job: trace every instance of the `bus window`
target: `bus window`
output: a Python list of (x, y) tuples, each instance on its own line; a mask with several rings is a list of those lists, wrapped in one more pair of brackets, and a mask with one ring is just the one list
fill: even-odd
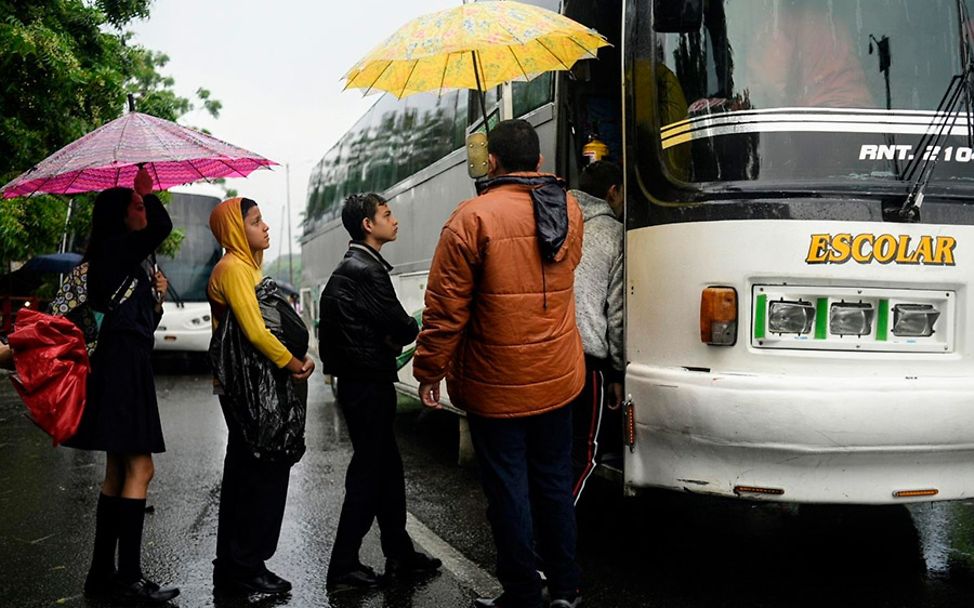
[[(475, 91), (471, 91), (469, 96), (468, 115), (468, 125), (472, 126), (482, 122), (481, 99), (480, 95)], [(494, 110), (498, 103), (498, 88), (494, 87), (484, 93), (487, 114), (490, 114)]]
[(458, 91), (456, 98), (456, 106), (453, 118), (454, 129), (453, 130), (453, 149), (459, 149), (465, 147), (467, 133), (467, 129), (469, 125), (469, 110), (471, 91)]
[[(956, 2), (933, 0), (919, 4), (886, 0), (835, 2), (824, 0), (710, 0), (704, 3), (703, 21), (698, 31), (677, 33), (653, 32), (651, 0), (638, 4), (640, 24), (636, 26), (633, 98), (643, 183), (651, 183), (660, 170), (673, 183), (775, 182), (800, 187), (801, 182), (860, 184), (865, 180), (899, 181), (908, 162), (923, 152), (912, 149), (926, 131), (953, 75), (961, 71), (956, 25)], [(938, 168), (933, 182), (971, 178), (964, 165), (954, 162)], [(886, 44), (883, 56), (875, 52), (880, 39)], [(963, 145), (959, 136), (952, 144)]]
[(536, 109), (553, 101), (553, 74), (548, 72), (527, 82), (516, 82), (512, 83), (513, 106), (513, 114), (517, 117), (523, 116)]
[(310, 179), (305, 234), (312, 232), (318, 227), (337, 218), (344, 200), (351, 193), (366, 191), (382, 192), (462, 146), (462, 136), (458, 142), (457, 131), (461, 122), (466, 129), (467, 110), (466, 101), (461, 103), (457, 99), (466, 97), (466, 92), (446, 91), (442, 95), (425, 93), (398, 100), (389, 95), (381, 97), (365, 115), (328, 152), (315, 168)]

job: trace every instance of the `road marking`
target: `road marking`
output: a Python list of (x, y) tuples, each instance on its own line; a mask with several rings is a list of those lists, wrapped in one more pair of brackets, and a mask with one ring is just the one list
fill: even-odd
[(407, 512), (406, 517), (406, 529), (415, 542), (419, 544), (429, 554), (442, 560), (443, 567), (464, 585), (472, 590), (480, 597), (495, 597), (501, 593), (502, 588), (497, 579), (474, 563), (418, 520), (412, 514)]

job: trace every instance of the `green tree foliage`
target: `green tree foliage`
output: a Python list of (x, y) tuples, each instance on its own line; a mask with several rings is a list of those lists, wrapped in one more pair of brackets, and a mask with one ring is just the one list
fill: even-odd
[[(193, 102), (174, 93), (172, 79), (159, 73), (169, 60), (165, 54), (131, 44), (131, 35), (119, 29), (134, 19), (148, 17), (151, 0), (0, 0), (0, 151), (0, 183), (6, 183), (58, 149), (122, 114), (126, 106), (126, 94), (134, 94), (139, 111), (174, 121), (193, 108)], [(67, 197), (40, 196), (29, 199), (0, 200), (0, 273), (12, 261), (55, 250), (61, 242), (67, 215)], [(69, 232), (88, 234), (92, 195), (78, 195), (68, 225)], [(222, 105), (205, 89), (199, 88), (196, 96), (209, 113), (217, 117)], [(166, 247), (179, 247), (175, 237)]]
[(291, 283), (291, 272), (293, 268), (293, 285), (295, 289), (301, 289), (302, 259), (300, 253), (293, 253), (293, 262), (289, 265), (290, 256), (285, 253), (270, 261), (264, 263), (264, 273), (278, 282), (284, 282)]

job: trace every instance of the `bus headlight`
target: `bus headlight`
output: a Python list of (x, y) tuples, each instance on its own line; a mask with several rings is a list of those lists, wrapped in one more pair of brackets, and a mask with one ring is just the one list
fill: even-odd
[(898, 304), (893, 307), (893, 316), (894, 320), (892, 332), (895, 336), (906, 337), (930, 337), (934, 332), (934, 326), (941, 313), (931, 304)]
[(815, 317), (815, 308), (810, 302), (802, 301), (771, 301), (769, 305), (768, 328), (770, 332), (782, 334), (807, 334), (811, 332)]
[(863, 303), (849, 303), (843, 302), (832, 304), (830, 309), (829, 324), (830, 333), (834, 335), (855, 335), (859, 336), (872, 334), (872, 321), (876, 312), (871, 304)]

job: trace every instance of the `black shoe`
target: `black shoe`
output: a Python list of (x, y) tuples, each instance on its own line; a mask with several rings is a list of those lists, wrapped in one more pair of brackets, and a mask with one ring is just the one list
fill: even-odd
[(340, 575), (332, 576), (330, 573), (326, 582), (326, 588), (329, 592), (334, 593), (356, 589), (364, 590), (378, 588), (380, 581), (374, 570), (367, 566), (360, 565), (355, 569)]
[(527, 606), (541, 608), (540, 597), (537, 604), (520, 604), (513, 600), (506, 594), (502, 593), (496, 597), (479, 597), (473, 601), (473, 608), (524, 608)]
[(472, 608), (516, 608), (516, 604), (512, 601), (507, 599), (506, 595), (503, 594), (493, 598), (478, 598), (473, 601)]
[(101, 574), (89, 571), (86, 577), (84, 585), (84, 596), (91, 598), (103, 598), (111, 595), (115, 586), (115, 572), (110, 572)]
[(175, 587), (162, 588), (157, 584), (144, 578), (142, 578), (134, 582), (126, 583), (116, 580), (112, 594), (112, 602), (125, 603), (162, 604), (170, 601), (180, 594), (180, 590)]
[(215, 569), (214, 574), (214, 591), (220, 595), (241, 595), (258, 594), (275, 595), (289, 593), (292, 589), (292, 584), (274, 573), (266, 570), (256, 575), (248, 576), (231, 576)]
[(286, 587), (286, 590), (284, 592), (290, 591), (293, 586), (291, 582), (281, 577), (272, 571), (266, 570), (264, 576), (272, 583), (281, 587)]
[(578, 608), (582, 602), (582, 596), (577, 593), (570, 597), (558, 597), (551, 600), (550, 608)]
[(390, 558), (386, 560), (383, 578), (390, 581), (398, 579), (425, 575), (435, 573), (442, 565), (442, 560), (430, 557), (422, 553), (416, 552), (405, 558)]

